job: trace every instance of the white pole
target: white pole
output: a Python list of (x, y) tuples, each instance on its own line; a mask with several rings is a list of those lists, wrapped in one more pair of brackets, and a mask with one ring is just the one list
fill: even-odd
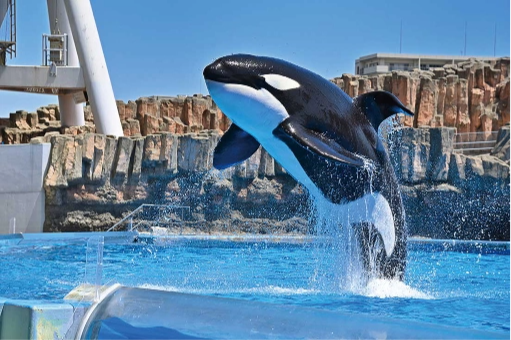
[[(55, 34), (54, 30), (57, 23), (60, 34), (67, 34), (68, 46), (67, 56), (68, 66), (79, 66), (79, 61), (73, 37), (66, 12), (63, 0), (47, 0), (48, 11), (50, 27), (50, 33)], [(81, 126), (85, 125), (83, 106), (84, 105), (75, 103), (74, 99), (72, 94), (60, 94), (58, 96), (62, 126)]]
[(95, 122), (96, 128), (99, 133), (117, 136), (123, 136), (123, 132), (107, 67), (102, 48), (91, 5), (89, 0), (64, 0), (71, 30), (76, 44), (76, 48), (84, 76), (87, 92)]

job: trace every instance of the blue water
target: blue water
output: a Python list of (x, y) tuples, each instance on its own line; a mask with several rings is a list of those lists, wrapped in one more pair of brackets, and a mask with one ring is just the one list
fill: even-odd
[[(373, 280), (347, 290), (339, 288), (340, 273), (335, 268), (335, 261), (329, 248), (316, 247), (316, 243), (295, 243), (259, 241), (249, 242), (237, 242), (176, 239), (165, 244), (105, 244), (102, 284), (118, 283), (125, 285), (237, 298), (284, 304), (292, 304), (360, 314), (364, 314), (509, 333), (510, 307), (510, 267), (509, 244), (434, 242), (409, 242), (408, 264), (404, 282)], [(17, 245), (0, 245), (0, 296), (12, 299), (39, 299), (52, 300), (61, 299), (76, 286), (85, 282), (86, 242), (55, 242), (42, 244), (36, 241), (23, 241)]]

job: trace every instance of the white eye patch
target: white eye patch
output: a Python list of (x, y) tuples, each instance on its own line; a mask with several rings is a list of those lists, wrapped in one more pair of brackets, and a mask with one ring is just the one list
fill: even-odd
[(268, 84), (274, 88), (278, 90), (283, 91), (299, 88), (300, 84), (296, 81), (288, 77), (276, 74), (265, 74), (267, 75), (262, 75), (266, 82)]
[(257, 139), (262, 138), (267, 135), (272, 136), (272, 131), (283, 121), (289, 117), (285, 107), (267, 90), (263, 88), (257, 89), (241, 84), (230, 84), (207, 80), (206, 83), (208, 90), (218, 106), (234, 123)]

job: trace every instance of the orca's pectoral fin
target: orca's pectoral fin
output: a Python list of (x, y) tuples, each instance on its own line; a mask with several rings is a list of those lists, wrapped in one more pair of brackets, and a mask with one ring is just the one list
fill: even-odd
[(348, 165), (360, 167), (364, 165), (362, 158), (347, 150), (335, 141), (325, 136), (318, 132), (308, 129), (298, 122), (293, 120), (292, 118), (288, 118), (277, 127), (273, 132), (275, 136), (287, 144), (290, 140), (290, 139), (307, 149), (326, 158)]
[(255, 138), (234, 124), (233, 123), (221, 138), (214, 151), (213, 160), (213, 166), (217, 169), (221, 170), (237, 164), (247, 159), (259, 148), (260, 144)]
[(409, 116), (413, 116), (415, 114), (401, 103), (399, 99), (396, 96), (389, 92), (383, 91), (375, 91), (366, 93), (354, 98), (353, 101), (354, 105), (358, 107), (366, 116), (375, 129), (377, 130), (382, 121), (396, 114), (402, 113)]

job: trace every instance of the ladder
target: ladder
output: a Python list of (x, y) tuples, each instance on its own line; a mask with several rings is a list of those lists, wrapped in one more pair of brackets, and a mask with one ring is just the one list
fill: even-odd
[(9, 53), (11, 58), (16, 56), (16, 0), (9, 0), (10, 23), (10, 39), (13, 43), (10, 47)]

